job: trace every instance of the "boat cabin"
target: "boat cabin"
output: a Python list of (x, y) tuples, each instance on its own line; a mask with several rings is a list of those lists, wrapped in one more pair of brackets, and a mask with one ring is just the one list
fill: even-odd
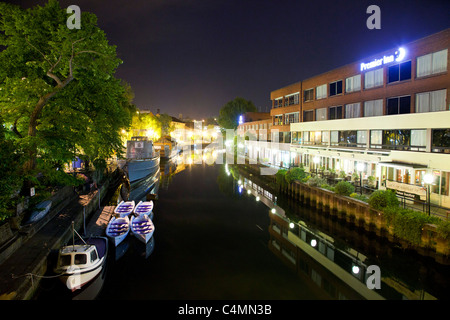
[(95, 263), (99, 260), (99, 256), (96, 247), (93, 245), (77, 245), (73, 246), (71, 245), (65, 247), (61, 249), (59, 253), (58, 264), (58, 268), (63, 268), (71, 266), (75, 266), (81, 268), (86, 267)]
[(155, 156), (153, 141), (149, 140), (146, 136), (135, 136), (127, 141), (127, 159), (142, 159), (151, 158)]

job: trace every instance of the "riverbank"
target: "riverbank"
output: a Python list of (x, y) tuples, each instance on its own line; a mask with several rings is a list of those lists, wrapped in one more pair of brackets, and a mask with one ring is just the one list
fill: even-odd
[(275, 175), (260, 176), (260, 171), (261, 165), (245, 165), (233, 166), (240, 172), (245, 172), (252, 175), (252, 179), (256, 178), (277, 193), (285, 196), (300, 204), (305, 204), (320, 210), (322, 214), (331, 218), (336, 218), (350, 225), (355, 226), (364, 230), (368, 233), (372, 233), (381, 238), (385, 238), (393, 246), (399, 246), (405, 249), (413, 250), (423, 256), (430, 257), (440, 264), (446, 265), (450, 265), (450, 238), (441, 236), (438, 230), (438, 225), (426, 223), (418, 232), (418, 242), (412, 243), (406, 238), (400, 237), (389, 219), (383, 211), (376, 210), (372, 208), (365, 202), (352, 197), (339, 195), (332, 191), (318, 187), (309, 186), (308, 184), (297, 181), (291, 183), (277, 184)]
[(89, 220), (101, 207), (101, 203), (108, 195), (110, 190), (116, 182), (116, 171), (104, 180), (103, 184), (96, 190), (81, 195), (65, 190), (71, 195), (64, 195), (69, 198), (49, 212), (45, 218), (37, 223), (15, 231), (15, 242), (9, 246), (10, 250), (7, 257), (0, 264), (0, 300), (28, 300), (32, 298), (39, 283), (46, 273), (48, 264), (48, 258), (52, 251), (58, 250), (60, 246), (68, 242), (72, 236), (71, 229), (73, 220), (76, 231), (82, 229), (85, 222)]

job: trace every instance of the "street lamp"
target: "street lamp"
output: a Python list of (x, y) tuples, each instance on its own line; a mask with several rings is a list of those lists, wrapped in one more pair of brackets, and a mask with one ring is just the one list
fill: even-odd
[(364, 163), (358, 163), (357, 166), (357, 171), (359, 171), (360, 177), (360, 193), (362, 196), (362, 172), (364, 169)]
[(317, 156), (316, 155), (313, 159), (313, 161), (315, 165), (316, 177), (317, 175), (317, 167), (320, 161), (320, 158)]
[(434, 179), (433, 175), (430, 173), (428, 173), (424, 175), (423, 180), (424, 182), (427, 186), (427, 209), (428, 215), (430, 215), (431, 207), (431, 184), (433, 183)]

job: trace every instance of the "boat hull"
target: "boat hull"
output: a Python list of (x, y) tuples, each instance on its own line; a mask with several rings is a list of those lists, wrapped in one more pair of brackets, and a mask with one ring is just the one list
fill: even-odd
[(127, 164), (127, 168), (128, 178), (131, 183), (135, 182), (141, 179), (143, 179), (151, 174), (156, 171), (159, 166), (160, 162), (160, 158), (159, 153), (157, 156), (150, 158), (144, 159), (140, 159), (128, 160)]
[[(108, 224), (106, 230), (106, 234), (108, 237), (113, 242), (116, 247), (126, 238), (130, 231), (129, 218), (126, 216), (119, 218), (113, 217)], [(122, 233), (118, 234), (115, 233), (113, 229), (114, 229), (114, 225), (119, 223), (120, 222), (126, 224), (126, 228)]]
[(131, 231), (135, 237), (139, 239), (141, 242), (146, 243), (152, 238), (155, 228), (150, 218), (146, 215), (136, 217), (132, 217), (130, 225)]

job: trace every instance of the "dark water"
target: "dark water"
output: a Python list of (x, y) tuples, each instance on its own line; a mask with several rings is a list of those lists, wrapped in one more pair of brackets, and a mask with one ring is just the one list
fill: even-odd
[[(154, 212), (155, 217), (154, 250), (146, 260), (142, 255), (143, 244), (133, 240), (124, 256), (110, 265), (103, 289), (98, 299), (295, 299), (306, 299), (315, 298), (314, 294), (308, 291), (305, 285), (293, 280), (296, 275), (268, 250), (268, 232), (269, 220), (267, 206), (250, 198), (232, 199), (221, 191), (217, 179), (222, 166), (192, 165), (173, 176), (167, 190), (160, 189)], [(232, 177), (229, 185), (233, 184)]]
[[(383, 290), (378, 292), (385, 299), (421, 299), (428, 298), (449, 299), (445, 289), (448, 284), (448, 267), (437, 265), (432, 261), (398, 251), (387, 250), (387, 243), (361, 235), (359, 231), (339, 225), (336, 221), (324, 221), (316, 211), (266, 193), (271, 200), (255, 201), (254, 191), (258, 190), (263, 198), (264, 190), (255, 184), (248, 188), (253, 194), (248, 194), (231, 175), (226, 175), (225, 165), (196, 164), (178, 167), (178, 173), (169, 176), (167, 171), (163, 175), (154, 211), (154, 222), (156, 229), (151, 243), (146, 246), (130, 235), (118, 249), (112, 248), (102, 288), (90, 297), (81, 297), (85, 299), (94, 298), (100, 300), (123, 299), (176, 300), (181, 299), (222, 299), (231, 300), (254, 299), (312, 300), (321, 299), (352, 299), (359, 296), (358, 287), (350, 288), (337, 265), (340, 260), (343, 269), (351, 254), (364, 252), (366, 263), (379, 264), (383, 272)], [(305, 229), (315, 237), (333, 237), (333, 261), (317, 262), (298, 248), (293, 249), (283, 236), (273, 231), (274, 219), (270, 212), (274, 200), (285, 210), (284, 215), (299, 217), (307, 222), (310, 229)], [(43, 280), (37, 299), (69, 299), (73, 297), (57, 281)], [(283, 252), (294, 252), (299, 257), (296, 267), (283, 257)], [(298, 239), (305, 235), (294, 228), (291, 232), (298, 232)], [(318, 245), (317, 250), (328, 256), (331, 251), (321, 251)], [(274, 243), (278, 243), (279, 251), (274, 250)], [(243, 181), (253, 183), (244, 177), (238, 177)]]

